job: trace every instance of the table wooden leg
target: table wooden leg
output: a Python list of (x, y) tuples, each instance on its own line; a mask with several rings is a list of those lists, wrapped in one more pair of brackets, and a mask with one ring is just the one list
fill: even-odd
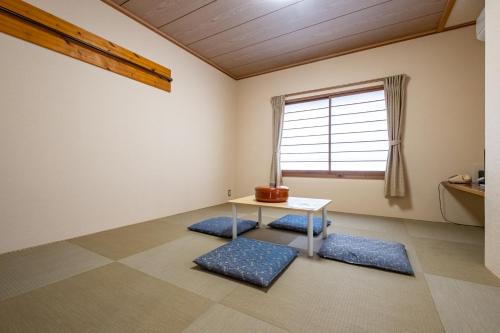
[(233, 219), (232, 232), (232, 236), (233, 240), (237, 238), (237, 208), (236, 204), (233, 203), (232, 206), (232, 215)]
[(313, 256), (313, 247), (314, 243), (313, 234), (313, 213), (310, 211), (308, 211), (307, 214), (307, 227), (308, 247), (308, 256), (311, 257)]
[(257, 228), (260, 228), (262, 223), (262, 207), (258, 207), (258, 221)]
[(322, 219), (323, 227), (322, 238), (325, 239), (326, 239), (328, 235), (327, 228), (327, 209), (325, 206), (322, 210)]

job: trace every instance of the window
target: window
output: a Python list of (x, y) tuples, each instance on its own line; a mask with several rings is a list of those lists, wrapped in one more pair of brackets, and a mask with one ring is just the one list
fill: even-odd
[(283, 133), (281, 147), (281, 167), (283, 171), (283, 176), (308, 176), (331, 177), (360, 178), (372, 178), (379, 179), (384, 177), (388, 148), (387, 115), (383, 87), (375, 90), (358, 92), (352, 92), (287, 103), (285, 107)]

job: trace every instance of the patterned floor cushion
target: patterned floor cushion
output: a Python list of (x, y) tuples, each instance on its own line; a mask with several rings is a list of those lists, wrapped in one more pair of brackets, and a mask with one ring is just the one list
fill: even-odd
[(240, 237), (194, 260), (196, 264), (208, 270), (257, 285), (261, 287), (268, 287), (279, 274), (296, 258), (298, 251), (290, 247), (243, 237)]
[[(280, 229), (298, 232), (302, 233), (307, 234), (307, 217), (304, 215), (296, 215), (290, 214), (282, 217), (272, 222), (267, 225), (276, 229)], [(323, 230), (322, 217), (313, 217), (313, 235), (316, 236), (320, 234)], [(327, 225), (331, 225), (332, 221), (328, 220)]]
[(363, 237), (339, 234), (330, 234), (323, 242), (317, 254), (324, 258), (336, 260), (358, 265), (368, 266), (410, 275), (414, 275), (413, 270), (408, 258), (404, 244), (394, 242), (377, 240)]
[[(189, 230), (203, 233), (216, 236), (227, 238), (232, 238), (232, 221), (233, 221), (231, 217), (214, 217), (216, 218), (211, 218), (192, 225), (188, 227)], [(237, 234), (239, 235), (256, 228), (257, 224), (255, 221), (238, 219), (237, 226)]]

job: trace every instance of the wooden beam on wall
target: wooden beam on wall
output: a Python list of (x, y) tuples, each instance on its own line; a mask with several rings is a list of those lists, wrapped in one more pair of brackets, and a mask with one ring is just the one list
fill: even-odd
[(445, 30), (445, 27), (449, 17), (452, 11), (455, 4), (456, 0), (447, 0), (443, 13), (438, 24), (437, 31), (437, 32), (441, 32)]
[(10, 35), (99, 67), (157, 88), (171, 92), (171, 70), (85, 30), (20, 0), (0, 0), (0, 31)]

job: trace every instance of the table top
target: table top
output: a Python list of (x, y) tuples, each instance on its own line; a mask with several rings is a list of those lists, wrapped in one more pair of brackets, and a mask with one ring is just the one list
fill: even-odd
[(332, 201), (328, 199), (305, 198), (299, 197), (289, 197), (287, 202), (277, 203), (272, 203), (262, 202), (256, 201), (254, 195), (248, 196), (232, 200), (229, 200), (229, 203), (267, 207), (286, 209), (304, 211), (317, 211), (321, 209), (331, 203)]
[(442, 183), (445, 187), (450, 188), (452, 188), (461, 191), (466, 192), (483, 197), (485, 197), (485, 189), (476, 184), (457, 184), (451, 183), (447, 181), (443, 181)]

